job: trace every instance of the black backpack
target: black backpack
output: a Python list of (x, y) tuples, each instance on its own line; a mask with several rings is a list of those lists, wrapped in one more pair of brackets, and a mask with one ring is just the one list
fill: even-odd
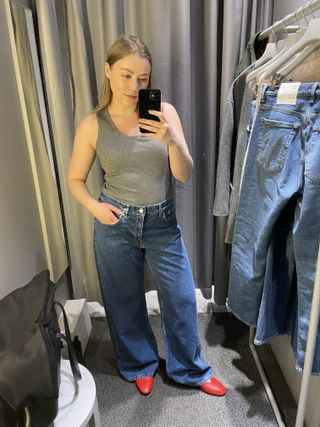
[[(68, 345), (69, 357), (73, 374), (78, 381), (81, 377), (71, 339), (67, 318), (62, 305), (54, 301), (55, 285), (49, 280), (49, 271), (45, 270), (37, 275), (25, 286), (15, 290), (0, 301), (0, 425), (4, 427), (18, 426), (43, 427), (49, 426), (57, 415), (60, 378), (60, 367), (62, 340), (66, 341)], [(65, 335), (61, 334), (56, 309), (57, 304), (61, 309), (64, 317)]]

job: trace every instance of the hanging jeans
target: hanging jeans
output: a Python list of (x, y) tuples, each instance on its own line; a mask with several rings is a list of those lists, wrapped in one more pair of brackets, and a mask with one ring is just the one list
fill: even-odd
[(200, 343), (198, 333), (197, 313), (194, 282), (189, 262), (175, 213), (174, 200), (170, 198), (157, 205), (139, 207), (126, 205), (101, 193), (100, 201), (112, 204), (122, 210), (119, 220), (115, 225), (105, 225), (95, 219), (94, 238), (94, 245), (97, 269), (111, 337), (119, 371), (126, 380), (133, 381), (140, 377), (154, 375), (159, 363), (156, 342), (148, 320), (144, 284), (144, 262), (146, 261), (157, 282), (166, 360), (167, 373), (176, 382), (191, 386), (198, 386), (212, 377), (212, 370), (203, 360), (200, 353)]
[[(277, 103), (278, 88), (272, 89), (268, 86), (263, 86), (263, 94), (250, 138), (236, 220), (231, 259), (228, 298), (228, 307), (237, 317), (249, 325), (258, 327), (254, 343), (265, 342), (282, 333), (290, 333), (292, 346), (296, 356), (296, 366), (298, 370), (303, 370), (316, 267), (316, 263), (320, 237), (320, 85), (316, 83), (301, 83), (299, 88), (295, 105), (285, 105)], [(320, 331), (318, 331), (315, 355), (312, 374), (320, 374)]]

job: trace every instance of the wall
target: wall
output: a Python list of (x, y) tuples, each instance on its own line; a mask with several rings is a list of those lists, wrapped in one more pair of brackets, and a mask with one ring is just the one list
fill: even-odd
[[(4, 5), (3, 1), (0, 1), (0, 62), (1, 66), (0, 81), (0, 127), (1, 131), (0, 146), (0, 228), (0, 299), (14, 289), (26, 284), (36, 273), (46, 268), (45, 253), (32, 175), (19, 102), (9, 42)], [(60, 300), (66, 299), (68, 286), (65, 274), (58, 283)]]
[[(295, 368), (295, 359), (292, 352), (288, 336), (283, 336), (277, 338), (272, 341), (272, 349), (284, 374), (288, 384), (294, 397), (298, 402), (302, 376)], [(311, 377), (305, 420), (308, 427), (320, 427), (320, 407), (319, 403), (320, 387), (320, 377)], [(304, 0), (275, 0), (274, 11), (274, 21), (279, 20), (288, 14), (294, 11), (307, 2)], [(315, 16), (319, 16), (319, 12), (317, 12)]]

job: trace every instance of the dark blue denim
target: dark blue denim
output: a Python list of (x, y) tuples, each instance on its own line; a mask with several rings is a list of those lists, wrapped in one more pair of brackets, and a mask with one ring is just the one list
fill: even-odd
[[(295, 105), (283, 105), (277, 103), (278, 88), (273, 89), (268, 86), (263, 87), (263, 95), (253, 127), (249, 144), (237, 214), (232, 251), (229, 282), (228, 307), (236, 316), (249, 325), (257, 327), (255, 343), (260, 344), (279, 334), (289, 333), (297, 361), (297, 370), (303, 369), (316, 267), (316, 261), (320, 238), (320, 89), (319, 83), (301, 83)], [(319, 329), (313, 366), (313, 374), (320, 375), (320, 331)]]
[(149, 323), (145, 299), (144, 278), (144, 265), (146, 261), (156, 281), (161, 314), (163, 336), (166, 355), (166, 367), (168, 375), (176, 382), (191, 386), (198, 386), (212, 377), (212, 370), (201, 358), (194, 281), (180, 229), (176, 219), (174, 202), (171, 198), (159, 204), (150, 206), (129, 206), (102, 194), (99, 200), (111, 204), (122, 210), (119, 220), (115, 225), (105, 225), (95, 219), (94, 236), (94, 245), (97, 269), (108, 323), (119, 371), (126, 380), (131, 381), (144, 376), (154, 375), (159, 365), (157, 345)]

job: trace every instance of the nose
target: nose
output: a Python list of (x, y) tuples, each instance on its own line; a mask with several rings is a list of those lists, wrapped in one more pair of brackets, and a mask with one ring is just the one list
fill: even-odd
[(141, 83), (140, 79), (132, 79), (131, 82), (131, 90), (136, 91), (141, 87)]

